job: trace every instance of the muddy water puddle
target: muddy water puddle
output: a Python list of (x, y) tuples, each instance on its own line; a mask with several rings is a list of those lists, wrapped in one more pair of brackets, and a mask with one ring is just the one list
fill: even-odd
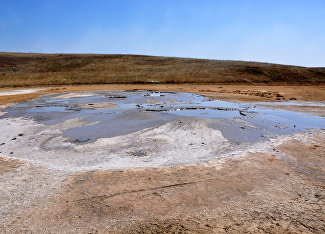
[[(144, 129), (158, 127), (176, 120), (180, 122), (195, 119), (201, 119), (208, 127), (220, 130), (223, 136), (233, 144), (250, 143), (265, 140), (279, 134), (290, 134), (311, 129), (325, 128), (325, 119), (310, 114), (259, 107), (253, 104), (241, 104), (223, 101), (213, 100), (199, 95), (187, 93), (161, 92), (137, 90), (133, 91), (108, 91), (86, 92), (59, 94), (43, 96), (36, 100), (17, 105), (7, 109), (5, 114), (0, 118), (17, 117), (30, 117), (43, 124), (52, 125), (72, 119), (81, 119), (85, 124), (65, 129), (63, 135), (68, 141), (78, 144), (86, 144), (95, 141), (99, 138), (108, 138), (132, 133)], [(299, 105), (296, 101), (292, 103)]]

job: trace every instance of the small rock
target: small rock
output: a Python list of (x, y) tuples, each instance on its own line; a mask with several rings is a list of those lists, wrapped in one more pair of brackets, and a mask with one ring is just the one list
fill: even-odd
[(241, 111), (239, 111), (239, 114), (243, 116), (246, 116), (246, 114)]
[(16, 140), (18, 138), (15, 137), (10, 140)]
[(136, 152), (131, 152), (131, 155), (135, 157), (143, 157), (147, 155), (147, 152), (143, 151), (134, 151)]
[(76, 143), (82, 143), (86, 142), (90, 140), (91, 139), (86, 137), (83, 137), (79, 138), (73, 141)]

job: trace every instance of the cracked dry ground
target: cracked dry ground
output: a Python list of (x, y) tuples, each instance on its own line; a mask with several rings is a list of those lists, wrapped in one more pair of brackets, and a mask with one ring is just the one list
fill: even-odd
[[(149, 169), (98, 171), (79, 172), (71, 175), (66, 179), (58, 192), (48, 198), (40, 199), (35, 198), (36, 202), (32, 205), (14, 212), (2, 231), (12, 232), (57, 233), (155, 233), (167, 232), (178, 233), (260, 232), (283, 233), (293, 232), (310, 233), (325, 233), (324, 201), (325, 191), (325, 133), (321, 132), (304, 139), (291, 139), (274, 148), (274, 153), (256, 152), (247, 153), (245, 157), (224, 160), (189, 166)], [(2, 160), (0, 170), (1, 175), (19, 170), (23, 163), (17, 160)]]

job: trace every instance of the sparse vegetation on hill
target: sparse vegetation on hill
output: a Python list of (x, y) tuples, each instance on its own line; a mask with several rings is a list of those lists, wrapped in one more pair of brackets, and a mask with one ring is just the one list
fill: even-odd
[(206, 83), (253, 84), (325, 84), (325, 68), (311, 68), (283, 65), (252, 62), (197, 59), (135, 55), (104, 55), (82, 54), (39, 54), (17, 53), (0, 53), (0, 87), (36, 86), (49, 85), (97, 84), (130, 83), (136, 84), (147, 83)]

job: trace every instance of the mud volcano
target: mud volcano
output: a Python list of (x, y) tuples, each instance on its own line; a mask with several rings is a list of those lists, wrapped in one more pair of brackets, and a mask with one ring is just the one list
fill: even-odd
[(6, 133), (1, 135), (1, 154), (41, 164), (51, 168), (72, 171), (99, 169), (152, 167), (183, 165), (208, 161), (215, 158), (232, 157), (236, 151), (245, 150), (250, 147), (255, 147), (257, 143), (266, 144), (279, 135), (287, 135), (310, 129), (325, 128), (324, 118), (309, 114), (264, 108), (260, 107), (256, 104), (242, 104), (213, 100), (195, 94), (133, 90), (135, 91), (105, 91), (68, 93), (43, 96), (36, 100), (17, 105), (7, 109), (5, 114), (0, 119), (2, 131)]

